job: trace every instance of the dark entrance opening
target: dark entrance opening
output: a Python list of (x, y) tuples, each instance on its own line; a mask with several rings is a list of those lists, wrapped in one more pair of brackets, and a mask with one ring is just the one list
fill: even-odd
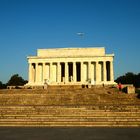
[(34, 83), (35, 81), (35, 66), (36, 66), (34, 62), (33, 65), (32, 63), (34, 73), (33, 78)]
[(63, 63), (59, 64), (61, 65), (61, 82), (65, 82), (63, 80), (65, 79), (63, 79), (65, 76), (65, 64)]
[(73, 72), (73, 64), (72, 63), (68, 63), (68, 70), (69, 78), (69, 82), (72, 82)]
[(110, 62), (108, 60), (106, 63), (107, 76), (107, 81), (110, 81)]
[(78, 63), (76, 63), (76, 71), (77, 75), (76, 73), (77, 77), (76, 80), (77, 78), (77, 82), (81, 81), (81, 65), (78, 61)]

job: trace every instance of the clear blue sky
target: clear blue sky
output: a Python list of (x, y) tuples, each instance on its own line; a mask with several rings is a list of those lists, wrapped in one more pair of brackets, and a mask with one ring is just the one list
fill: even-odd
[[(0, 0), (0, 79), (3, 83), (7, 82), (12, 75), (17, 73), (25, 79), (28, 79), (28, 65), (26, 57), (29, 55), (36, 55), (36, 49), (41, 48), (84, 47), (94, 46), (93, 47), (101, 46), (106, 46), (106, 53), (115, 53), (114, 66), (115, 78), (128, 72), (140, 73), (140, 27), (140, 0), (43, 0)], [(84, 32), (85, 36), (81, 39), (76, 33), (79, 32)]]

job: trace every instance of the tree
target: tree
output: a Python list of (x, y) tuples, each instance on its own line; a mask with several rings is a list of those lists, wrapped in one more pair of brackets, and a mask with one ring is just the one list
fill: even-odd
[(136, 87), (140, 87), (140, 73), (136, 76), (136, 79), (135, 83)]
[(4, 84), (0, 81), (0, 89), (2, 89), (6, 88), (6, 85)]
[(3, 85), (1, 81), (0, 80), (0, 88), (1, 90)]
[(140, 72), (138, 75), (131, 73), (133, 72), (129, 72), (124, 75), (119, 77), (115, 80), (115, 82), (125, 84), (132, 84), (136, 87), (140, 87)]
[(28, 82), (25, 80), (17, 74), (13, 74), (15, 75), (11, 76), (10, 80), (8, 81), (7, 86), (22, 86)]

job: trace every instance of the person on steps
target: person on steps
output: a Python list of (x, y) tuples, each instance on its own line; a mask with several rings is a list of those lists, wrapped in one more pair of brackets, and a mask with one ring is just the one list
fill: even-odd
[(118, 88), (121, 93), (122, 89), (122, 84), (120, 83), (119, 82), (118, 87)]

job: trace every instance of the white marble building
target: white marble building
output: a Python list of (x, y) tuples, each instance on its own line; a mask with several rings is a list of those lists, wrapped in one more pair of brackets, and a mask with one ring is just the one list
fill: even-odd
[(97, 85), (102, 84), (114, 84), (114, 71), (113, 64), (114, 54), (105, 54), (105, 48), (101, 47), (102, 48), (69, 48), (49, 49), (38, 49), (37, 52), (37, 56), (30, 56), (26, 58), (28, 58), (29, 68), (29, 81), (27, 85), (34, 86), (44, 85), (44, 82), (47, 80), (48, 84), (55, 85), (65, 84), (70, 85), (74, 85), (85, 84), (89, 83)]

